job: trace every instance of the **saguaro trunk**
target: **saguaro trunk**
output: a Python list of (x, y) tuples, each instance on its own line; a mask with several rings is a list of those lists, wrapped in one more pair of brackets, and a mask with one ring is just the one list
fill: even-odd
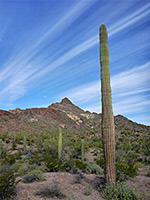
[(59, 131), (58, 144), (58, 159), (61, 159), (62, 153), (62, 131), (60, 127)]
[(114, 119), (112, 105), (111, 93), (110, 80), (109, 60), (109, 58), (108, 39), (106, 26), (103, 23), (100, 27), (100, 54), (101, 74), (101, 83), (102, 103), (102, 134), (103, 146), (105, 165), (105, 176), (107, 183), (114, 183), (116, 180), (115, 158), (115, 138), (114, 123)]

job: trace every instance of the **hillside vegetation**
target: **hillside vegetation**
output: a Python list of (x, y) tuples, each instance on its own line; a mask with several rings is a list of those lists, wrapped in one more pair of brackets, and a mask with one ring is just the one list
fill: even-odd
[[(26, 196), (22, 196), (19, 189), (16, 192), (15, 188), (24, 188), (28, 188), (27, 184), (33, 184), (34, 192), (29, 190), (32, 194), (32, 199), (39, 199), (42, 197), (49, 199), (56, 199), (60, 198), (65, 199), (93, 199), (105, 199), (110, 188), (103, 189), (104, 183), (104, 162), (102, 146), (102, 139), (100, 126), (101, 114), (92, 113), (85, 111), (74, 105), (66, 98), (59, 103), (53, 104), (47, 108), (31, 109), (22, 110), (18, 109), (10, 111), (0, 111), (0, 173), (1, 171), (0, 179), (2, 184), (0, 184), (0, 199), (6, 199), (13, 196), (17, 193), (18, 200), (24, 200)], [(149, 169), (150, 163), (150, 127), (137, 124), (120, 115), (115, 117), (116, 133), (116, 158), (117, 178), (122, 184), (114, 187), (124, 187), (124, 181), (129, 181), (134, 187), (134, 179), (140, 177), (144, 177), (145, 187), (144, 191), (140, 191), (140, 188), (136, 188), (138, 193), (140, 193), (144, 199), (150, 198), (148, 191), (150, 175)], [(133, 199), (142, 199), (132, 192), (128, 190)], [(62, 133), (62, 143), (60, 137), (60, 130)], [(52, 182), (53, 179), (58, 179), (59, 182), (56, 181)], [(60, 150), (59, 145), (62, 145), (62, 150)], [(63, 186), (66, 189), (62, 190)], [(66, 182), (67, 180), (71, 183)]]

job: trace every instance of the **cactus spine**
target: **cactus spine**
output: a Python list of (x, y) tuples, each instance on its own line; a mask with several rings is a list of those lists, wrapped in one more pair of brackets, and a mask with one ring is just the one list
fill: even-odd
[(58, 159), (60, 159), (62, 155), (62, 131), (60, 127), (59, 131), (58, 144)]
[(24, 151), (26, 151), (26, 136), (24, 136)]
[(84, 161), (84, 139), (81, 139), (81, 159), (83, 163)]
[(100, 55), (101, 75), (101, 83), (102, 103), (102, 134), (103, 146), (105, 165), (105, 178), (108, 184), (109, 183), (114, 183), (116, 180), (115, 158), (115, 136), (114, 123), (114, 119), (112, 105), (111, 92), (110, 79), (109, 60), (109, 59), (108, 39), (106, 26), (103, 23), (100, 27)]
[(2, 156), (3, 144), (2, 139), (0, 139), (0, 158)]

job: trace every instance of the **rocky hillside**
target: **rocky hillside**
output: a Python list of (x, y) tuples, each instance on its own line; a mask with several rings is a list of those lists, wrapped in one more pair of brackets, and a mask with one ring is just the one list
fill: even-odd
[[(47, 108), (34, 108), (22, 110), (18, 108), (14, 110), (4, 111), (5, 110), (0, 110), (0, 132), (9, 132), (40, 131), (40, 132), (45, 131), (49, 131), (57, 129), (60, 127), (64, 128), (68, 130), (72, 129), (77, 130), (92, 130), (90, 129), (96, 130), (100, 129), (101, 114), (93, 113), (81, 109), (72, 103), (69, 99), (65, 98), (59, 103), (56, 103), (52, 104)], [(118, 116), (115, 116), (115, 121), (116, 129), (117, 131), (126, 129), (129, 130), (148, 132), (150, 132), (150, 126), (146, 126), (135, 123), (120, 115), (116, 115)]]

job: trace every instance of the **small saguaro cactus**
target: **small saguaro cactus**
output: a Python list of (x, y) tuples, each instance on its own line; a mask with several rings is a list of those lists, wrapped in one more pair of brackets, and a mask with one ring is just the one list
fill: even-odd
[(26, 136), (24, 134), (24, 151), (26, 151)]
[(2, 155), (3, 147), (3, 143), (1, 138), (0, 140), (0, 158)]
[(60, 159), (62, 155), (62, 131), (60, 127), (59, 131), (58, 142), (58, 159)]
[(114, 123), (114, 119), (112, 105), (111, 91), (110, 80), (109, 60), (109, 58), (108, 39), (106, 26), (103, 23), (100, 27), (100, 55), (101, 75), (101, 83), (102, 103), (102, 136), (103, 146), (105, 165), (105, 178), (108, 184), (109, 183), (114, 183), (116, 180), (115, 158), (115, 136)]
[(81, 159), (83, 163), (84, 161), (84, 139), (81, 139)]

